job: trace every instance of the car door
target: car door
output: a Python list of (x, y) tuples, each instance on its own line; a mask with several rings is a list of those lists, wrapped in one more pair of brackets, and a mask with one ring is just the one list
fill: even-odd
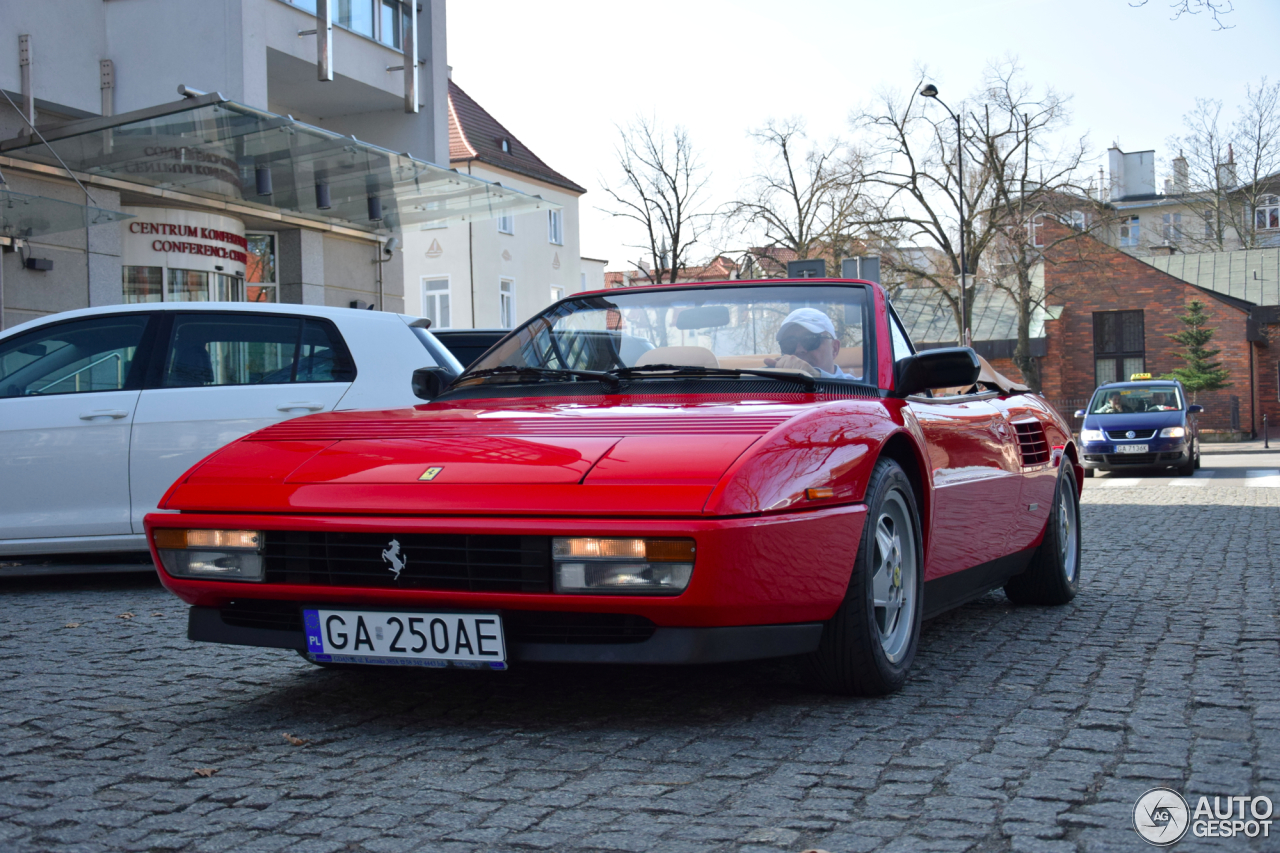
[(932, 542), (926, 564), (926, 581), (954, 571), (958, 571), (995, 560), (1006, 553), (1007, 520), (1020, 499), (1021, 472), (1016, 460), (1011, 458), (1011, 429), (1003, 412), (991, 401), (997, 396), (992, 392), (981, 394), (965, 394), (932, 398), (910, 398), (909, 406), (921, 426), (926, 442), (933, 490)]
[(334, 409), (353, 382), (356, 368), (336, 327), (326, 319), (266, 313), (201, 311), (172, 314), (160, 334), (165, 346), (140, 396), (134, 423), (129, 465), (132, 488), (132, 523), (134, 532), (143, 532), (143, 520), (175, 480), (212, 451), (248, 433), (288, 418)]
[(0, 350), (0, 541), (124, 535), (131, 534), (129, 510), (129, 440), (144, 369), (153, 316), (141, 312), (108, 314), (47, 325), (3, 341)]

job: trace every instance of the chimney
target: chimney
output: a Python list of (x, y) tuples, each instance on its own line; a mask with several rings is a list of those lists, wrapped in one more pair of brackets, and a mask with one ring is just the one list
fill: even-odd
[(1110, 185), (1109, 200), (1114, 202), (1124, 198), (1124, 154), (1115, 143), (1108, 150)]
[(1173, 176), (1173, 191), (1177, 194), (1186, 194), (1188, 191), (1188, 164), (1180, 149), (1179, 156), (1172, 160)]

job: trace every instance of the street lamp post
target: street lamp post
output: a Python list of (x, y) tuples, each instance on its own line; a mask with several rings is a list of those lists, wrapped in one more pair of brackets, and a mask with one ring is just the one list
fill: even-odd
[(967, 264), (963, 207), (964, 203), (963, 188), (963, 143), (961, 119), (955, 112), (938, 97), (938, 88), (930, 82), (920, 90), (920, 95), (934, 100), (945, 108), (956, 123), (957, 135), (958, 210), (959, 214), (960, 258), (960, 292), (961, 342), (965, 347), (970, 345), (966, 314), (967, 300), (966, 286), (967, 280)]

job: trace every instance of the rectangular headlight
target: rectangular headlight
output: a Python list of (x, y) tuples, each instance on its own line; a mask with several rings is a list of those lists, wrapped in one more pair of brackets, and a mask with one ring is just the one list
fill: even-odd
[(153, 536), (164, 569), (174, 576), (249, 581), (262, 581), (264, 574), (264, 563), (261, 551), (263, 537), (260, 531), (161, 528), (154, 531)]
[(1161, 430), (1159, 434), (1161, 438), (1181, 438), (1185, 436), (1185, 428), (1181, 427), (1169, 427)]
[(1103, 431), (1099, 430), (1082, 429), (1080, 434), (1082, 443), (1091, 443), (1104, 441)]
[(574, 537), (553, 539), (555, 591), (560, 593), (678, 595), (687, 587), (692, 575), (695, 550), (694, 540), (688, 539), (655, 539)]

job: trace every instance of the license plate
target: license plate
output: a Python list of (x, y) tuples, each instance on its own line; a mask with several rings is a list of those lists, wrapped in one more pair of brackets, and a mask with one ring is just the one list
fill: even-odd
[(1121, 454), (1128, 453), (1147, 453), (1150, 445), (1140, 444), (1142, 445), (1132, 444), (1128, 445), (1116, 445), (1116, 452)]
[(506, 652), (500, 615), (487, 613), (448, 613), (307, 609), (303, 611), (307, 637), (307, 657), (317, 662), (430, 667), (455, 667), (506, 670)]

